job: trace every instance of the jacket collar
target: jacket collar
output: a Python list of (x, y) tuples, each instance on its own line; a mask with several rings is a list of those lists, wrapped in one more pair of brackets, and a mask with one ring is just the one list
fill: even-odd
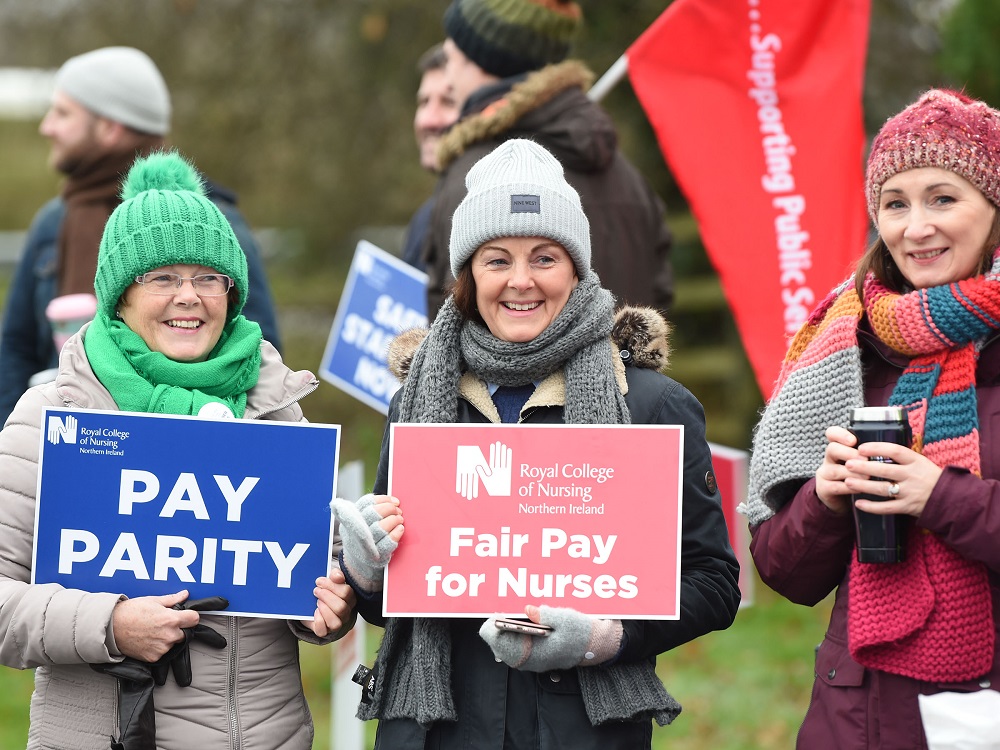
[(471, 145), (493, 138), (509, 130), (526, 114), (542, 106), (564, 91), (573, 87), (587, 89), (594, 81), (594, 75), (582, 62), (570, 60), (550, 65), (528, 75), (511, 86), (508, 94), (498, 99), (490, 99), (485, 109), (462, 119), (442, 137), (437, 152), (439, 171), (443, 171)]
[[(460, 378), (458, 389), (459, 397), (464, 399), (491, 422), (499, 423), (501, 419), (486, 382), (467, 371)], [(566, 382), (564, 370), (560, 369), (540, 382), (521, 410), (522, 415), (529, 409), (539, 407), (560, 407), (566, 404)], [(620, 392), (625, 396), (628, 392), (625, 364), (620, 357), (613, 357), (615, 377)]]

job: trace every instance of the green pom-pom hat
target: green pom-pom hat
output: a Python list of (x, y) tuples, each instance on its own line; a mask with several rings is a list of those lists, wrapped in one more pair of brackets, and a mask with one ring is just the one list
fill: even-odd
[(246, 258), (230, 225), (219, 209), (206, 197), (202, 180), (194, 166), (175, 152), (156, 152), (135, 162), (124, 181), (121, 194), (123, 201), (112, 213), (105, 227), (100, 246), (94, 285), (99, 312), (113, 318), (120, 297), (136, 277), (156, 268), (174, 264), (200, 265), (212, 268), (233, 278), (238, 295), (238, 303), (230, 306), (226, 320), (231, 320), (241, 313), (247, 299), (248, 277)]

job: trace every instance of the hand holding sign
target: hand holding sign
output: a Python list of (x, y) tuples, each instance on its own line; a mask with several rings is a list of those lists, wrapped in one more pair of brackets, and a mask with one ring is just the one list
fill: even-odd
[(199, 624), (199, 615), (194, 611), (179, 611), (172, 608), (189, 598), (186, 590), (170, 595), (160, 596), (138, 597), (121, 601), (116, 604), (112, 616), (112, 632), (117, 646), (122, 654), (146, 662), (156, 662), (183, 638), (182, 630)]
[(347, 582), (343, 572), (339, 569), (333, 569), (328, 576), (317, 579), (314, 592), (317, 598), (317, 608), (313, 619), (303, 622), (317, 637), (324, 638), (331, 633), (336, 633), (353, 623), (354, 607), (356, 598), (353, 590)]
[(392, 497), (367, 494), (354, 503), (337, 498), (331, 501), (331, 507), (339, 523), (343, 544), (342, 563), (346, 569), (345, 573), (356, 584), (366, 592), (382, 590), (382, 574), (398, 544), (403, 532), (402, 515), (398, 507), (398, 500)]
[[(190, 686), (192, 677), (188, 639), (202, 640), (215, 648), (224, 648), (227, 643), (224, 637), (204, 625), (196, 624), (184, 630), (184, 640), (174, 646), (156, 664), (126, 656), (121, 662), (90, 664), (91, 668), (100, 673), (114, 677), (117, 681), (118, 715), (118, 739), (112, 738), (112, 747), (131, 748), (152, 747), (155, 743), (155, 716), (153, 704), (154, 685), (165, 685), (168, 668), (172, 667), (178, 685), (185, 687)], [(163, 599), (179, 599), (168, 610), (191, 613), (201, 610), (220, 610), (228, 607), (228, 601), (222, 597), (183, 601), (188, 592), (184, 591), (169, 597), (143, 597), (119, 602), (114, 612), (120, 617), (115, 623), (124, 624), (119, 607), (130, 602), (144, 608), (149, 605), (163, 609), (166, 604), (142, 600)]]
[[(151, 666), (151, 673), (156, 684), (161, 686), (166, 683), (168, 669), (172, 669), (177, 684), (181, 687), (188, 687), (192, 681), (192, 673), (189, 643), (193, 640), (198, 640), (215, 649), (225, 648), (227, 644), (226, 638), (211, 628), (199, 622), (192, 627), (183, 629), (184, 639), (179, 643), (175, 644), (167, 654)], [(190, 599), (182, 603), (174, 605), (173, 609), (180, 611), (218, 611), (226, 609), (230, 603), (223, 597), (214, 596), (195, 600)]]

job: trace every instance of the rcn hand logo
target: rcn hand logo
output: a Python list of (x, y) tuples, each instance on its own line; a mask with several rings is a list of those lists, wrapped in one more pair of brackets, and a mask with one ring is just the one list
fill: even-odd
[(488, 495), (492, 497), (509, 497), (511, 493), (512, 459), (512, 450), (502, 442), (498, 441), (489, 445), (489, 461), (478, 446), (458, 446), (456, 468), (456, 493), (470, 500), (478, 497), (480, 482)]
[(64, 420), (54, 416), (49, 416), (47, 423), (47, 440), (53, 444), (58, 444), (61, 438), (63, 442), (76, 444), (77, 440), (77, 420), (73, 415), (68, 415)]

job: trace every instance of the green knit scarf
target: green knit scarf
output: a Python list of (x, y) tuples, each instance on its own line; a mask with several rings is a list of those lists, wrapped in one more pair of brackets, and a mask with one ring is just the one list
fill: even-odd
[(162, 353), (150, 350), (143, 339), (122, 322), (99, 312), (85, 332), (84, 344), (86, 353), (95, 375), (108, 390), (121, 411), (184, 415), (195, 415), (209, 402), (223, 403), (238, 418), (242, 418), (246, 407), (247, 393), (257, 382), (260, 370), (262, 333), (259, 325), (239, 315), (226, 325), (218, 342), (206, 361), (193, 363), (172, 361)]

